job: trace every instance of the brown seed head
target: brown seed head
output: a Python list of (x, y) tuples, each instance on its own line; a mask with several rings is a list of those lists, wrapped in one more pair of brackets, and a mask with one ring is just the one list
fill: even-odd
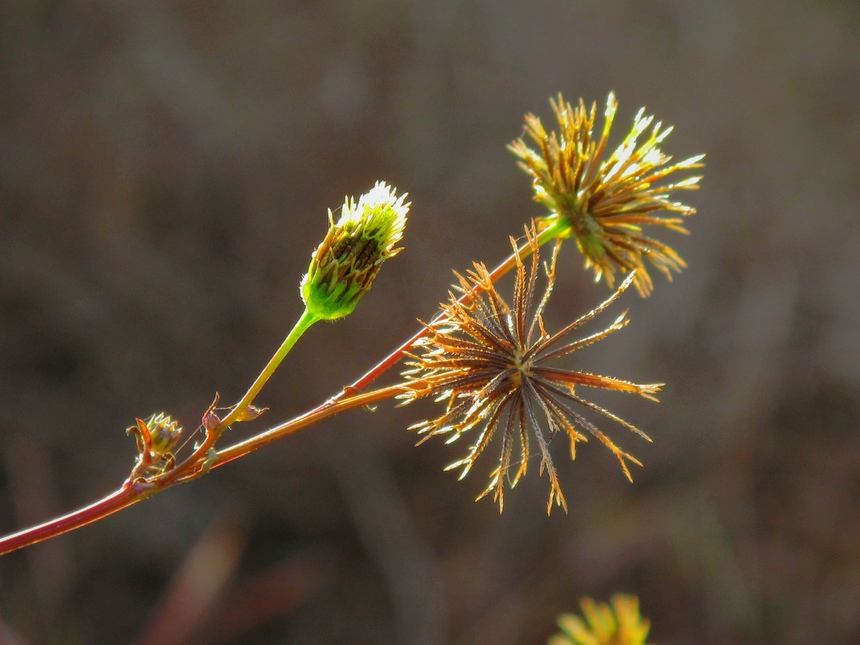
[[(498, 465), (490, 476), (490, 484), (478, 499), (492, 492), (502, 511), (506, 480), (512, 489), (528, 469), (532, 438), (538, 445), (541, 462), (540, 472), (548, 471), (551, 486), (548, 513), (554, 502), (567, 510), (549, 450), (549, 438), (561, 431), (570, 439), (571, 457), (575, 458), (576, 442), (587, 440), (587, 433), (596, 437), (615, 454), (628, 478), (632, 478), (625, 462), (641, 463), (620, 449), (581, 413), (584, 407), (606, 416), (650, 441), (642, 431), (601, 407), (579, 396), (576, 385), (635, 393), (652, 400), (662, 384), (641, 385), (609, 377), (557, 368), (550, 365), (557, 359), (603, 339), (628, 324), (624, 313), (603, 331), (572, 341), (567, 337), (614, 302), (631, 283), (635, 274), (631, 274), (607, 301), (552, 335), (544, 329), (543, 314), (553, 287), (558, 243), (546, 271), (546, 286), (542, 297), (538, 297), (539, 250), (534, 226), (526, 231), (532, 254), (529, 269), (521, 259), (515, 241), (511, 240), (517, 259), (513, 303), (509, 306), (496, 290), (485, 265), (476, 263), (466, 278), (458, 274), (460, 292), (474, 294), (469, 304), (459, 302), (453, 293), (442, 307), (442, 318), (428, 326), (429, 335), (417, 342), (404, 375), (407, 391), (400, 397), (407, 402), (428, 396), (447, 403), (444, 414), (411, 427), (425, 437), (445, 435), (450, 443), (474, 428), (481, 428), (467, 456), (449, 465), (447, 469), (460, 468), (462, 480), (496, 434), (501, 434), (501, 450)], [(513, 462), (513, 451), (518, 444), (520, 459)]]
[(646, 116), (642, 107), (635, 117), (632, 128), (619, 146), (604, 160), (609, 135), (617, 108), (615, 96), (610, 92), (606, 104), (602, 133), (596, 141), (593, 136), (596, 114), (596, 102), (589, 112), (581, 98), (576, 109), (560, 95), (551, 104), (559, 125), (559, 131), (548, 134), (538, 117), (532, 114), (526, 115), (525, 133), (537, 146), (537, 150), (530, 148), (522, 137), (508, 146), (520, 160), (520, 165), (533, 179), (534, 199), (548, 208), (551, 213), (537, 222), (539, 230), (563, 222), (561, 237), (574, 236), (587, 268), (593, 267), (596, 281), (604, 277), (611, 288), (616, 270), (636, 272), (635, 283), (640, 295), (648, 296), (654, 287), (644, 263), (645, 258), (671, 281), (671, 271), (679, 271), (687, 265), (672, 248), (642, 233), (643, 226), (658, 225), (684, 234), (683, 218), (694, 213), (696, 209), (671, 199), (672, 191), (697, 189), (701, 176), (689, 177), (673, 183), (663, 183), (664, 179), (678, 171), (700, 168), (704, 154), (674, 164), (658, 147), (673, 129), (656, 122), (650, 135), (640, 144), (638, 140), (652, 124), (654, 116)]

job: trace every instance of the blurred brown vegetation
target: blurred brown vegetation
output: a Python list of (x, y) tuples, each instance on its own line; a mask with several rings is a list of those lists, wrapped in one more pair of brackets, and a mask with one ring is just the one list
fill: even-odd
[[(134, 419), (163, 409), (193, 427), (217, 389), (228, 401), (240, 395), (300, 312), (297, 283), (325, 229), (325, 211), (383, 179), (410, 193), (414, 204), (404, 253), (390, 263), (350, 319), (312, 329), (261, 396), (271, 424), (311, 407), (354, 379), (432, 314), (452, 279), (450, 269), (499, 261), (529, 216), (541, 213), (505, 144), (521, 134), (523, 112), (550, 116), (547, 99), (558, 91), (602, 103), (610, 89), (619, 95), (618, 136), (640, 105), (677, 128), (664, 147), (677, 158), (708, 152), (702, 192), (686, 196), (700, 211), (689, 223), (693, 236), (671, 240), (691, 266), (670, 285), (659, 279), (651, 299), (624, 296), (634, 323), (611, 340), (577, 356), (577, 368), (668, 385), (659, 405), (617, 396), (599, 400), (655, 437), (653, 446), (602, 423), (644, 466), (629, 485), (608, 452), (593, 441), (560, 470), (571, 513), (545, 517), (546, 480), (530, 474), (510, 497), (501, 518), (493, 502), (472, 503), (485, 481), (479, 472), (462, 482), (441, 469), (465, 449), (431, 442), (417, 449), (406, 428), (430, 408), (355, 410), (81, 531), (0, 559), (0, 638), (28, 643), (319, 643), (528, 644), (546, 641), (558, 613), (575, 610), (583, 594), (605, 601), (615, 590), (638, 594), (659, 643), (860, 643), (860, 219), (860, 7), (852, 0), (808, 2), (605, 1), (559, 2), (335, 0), (274, 3), (12, 2), (0, 4), (0, 530), (4, 533), (87, 503), (116, 487), (131, 467), (135, 446), (123, 431)], [(548, 323), (553, 329), (604, 298), (570, 247), (562, 256)]]

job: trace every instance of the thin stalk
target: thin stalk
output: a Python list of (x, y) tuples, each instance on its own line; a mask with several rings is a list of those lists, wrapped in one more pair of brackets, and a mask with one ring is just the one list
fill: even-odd
[(271, 428), (255, 436), (217, 451), (217, 457), (211, 467), (216, 468), (242, 457), (251, 452), (331, 416), (355, 407), (371, 405), (380, 401), (394, 397), (405, 391), (401, 385), (394, 385), (364, 393), (353, 395), (335, 402), (331, 401), (287, 422)]
[[(65, 515), (4, 537), (0, 539), (0, 555), (40, 542), (95, 522), (145, 499), (171, 486), (198, 478), (209, 471), (197, 469), (186, 473), (175, 479), (156, 479), (150, 482), (127, 482), (119, 489), (94, 503)], [(217, 459), (211, 467), (219, 467), (274, 441), (346, 410), (375, 403), (388, 398), (392, 398), (404, 390), (399, 386), (391, 386), (344, 399), (322, 410), (318, 408), (263, 432), (250, 439), (240, 442), (217, 453)]]
[(156, 490), (150, 486), (143, 483), (133, 485), (126, 485), (103, 498), (85, 507), (72, 512), (68, 514), (4, 537), (0, 541), (0, 555), (49, 539), (99, 520), (149, 497)]
[(278, 349), (241, 399), (231, 410), (225, 418), (221, 420), (213, 428), (207, 428), (203, 441), (195, 445), (194, 451), (175, 467), (157, 479), (163, 487), (171, 485), (179, 481), (190, 481), (208, 472), (212, 465), (211, 454), (215, 445), (225, 430), (241, 419), (263, 387), (291, 349), (307, 329), (320, 319), (306, 308)]
[(240, 419), (287, 354), (306, 330), (319, 319), (305, 308), (303, 313), (279, 348), (239, 402), (234, 406), (230, 412), (218, 425), (216, 429), (216, 435), (220, 431), (227, 428)]

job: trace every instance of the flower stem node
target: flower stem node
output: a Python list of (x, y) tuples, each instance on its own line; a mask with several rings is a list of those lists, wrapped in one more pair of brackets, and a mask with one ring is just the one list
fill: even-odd
[(336, 224), (329, 210), (330, 228), (324, 240), (313, 253), (309, 268), (301, 283), (301, 294), (308, 311), (319, 320), (332, 320), (344, 317), (353, 311), (362, 295), (369, 290), (383, 262), (402, 250), (395, 247), (402, 237), (410, 204), (404, 201), (407, 195), (396, 196), (395, 189), (382, 182), (377, 182), (373, 188), (356, 201), (347, 197), (342, 208), (340, 217)]
[(220, 424), (221, 419), (215, 411), (221, 395), (217, 392), (213, 401), (201, 418), (201, 424), (207, 432), (214, 430)]

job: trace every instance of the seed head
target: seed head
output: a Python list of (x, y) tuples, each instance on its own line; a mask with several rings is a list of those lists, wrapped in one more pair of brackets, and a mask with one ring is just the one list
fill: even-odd
[[(529, 270), (521, 259), (515, 241), (511, 239), (517, 261), (513, 303), (510, 307), (496, 290), (485, 265), (476, 263), (466, 277), (457, 274), (460, 292), (474, 294), (468, 304), (460, 303), (452, 292), (439, 320), (428, 325), (428, 335), (417, 342), (404, 373), (406, 392), (400, 397), (408, 402), (428, 396), (447, 403), (442, 415), (412, 426), (424, 439), (441, 434), (453, 442), (474, 428), (481, 428), (467, 455), (446, 468), (462, 468), (460, 478), (464, 478), (495, 435), (501, 433), (501, 448), (498, 466), (492, 472), (489, 485), (478, 499), (492, 492), (502, 512), (506, 480), (512, 489), (528, 469), (532, 437), (540, 450), (540, 472), (548, 471), (551, 486), (548, 513), (554, 502), (567, 510), (549, 450), (549, 441), (557, 432), (568, 435), (573, 459), (577, 441), (587, 441), (587, 433), (596, 437), (616, 455), (626, 476), (632, 480), (626, 461), (641, 465), (635, 458), (620, 449), (581, 413), (585, 408), (606, 416), (650, 441), (641, 430), (601, 407), (579, 396), (576, 385), (635, 393), (652, 400), (662, 384), (641, 385), (609, 377), (551, 367), (551, 362), (605, 338), (627, 324), (626, 312), (605, 330), (571, 342), (568, 337), (614, 302), (631, 283), (635, 274), (631, 274), (607, 301), (552, 335), (544, 329), (543, 314), (552, 290), (559, 242), (545, 271), (546, 285), (543, 295), (538, 299), (537, 284), (539, 269), (537, 234), (534, 226), (526, 231), (532, 257)], [(512, 453), (518, 443), (520, 458), (515, 464)]]
[(550, 102), (559, 124), (559, 131), (548, 134), (537, 116), (526, 114), (525, 134), (539, 147), (534, 151), (521, 137), (508, 146), (520, 160), (520, 165), (533, 179), (534, 199), (548, 208), (550, 214), (538, 221), (538, 230), (563, 221), (561, 237), (574, 236), (585, 259), (585, 268), (593, 268), (596, 281), (604, 277), (609, 287), (613, 287), (616, 269), (624, 272), (635, 271), (635, 284), (641, 296), (648, 296), (654, 287), (644, 263), (645, 258), (671, 281), (671, 271), (679, 271), (687, 265), (672, 248), (657, 240), (642, 234), (643, 226), (656, 225), (687, 234), (682, 218), (694, 214), (696, 209), (670, 199), (672, 191), (697, 189), (701, 176), (689, 177), (673, 183), (657, 184), (677, 171), (700, 168), (703, 154), (669, 165), (672, 158), (662, 152), (659, 146), (673, 129), (656, 122), (650, 135), (639, 145), (638, 140), (651, 125), (654, 117), (645, 115), (643, 107), (635, 116), (632, 128), (619, 146), (604, 160), (608, 139), (617, 108), (615, 94), (610, 92), (606, 105), (602, 132), (598, 141), (593, 139), (597, 103), (588, 111), (581, 98), (576, 109), (560, 95)]
[(377, 182), (372, 190), (360, 197), (357, 204), (354, 199), (347, 196), (336, 224), (329, 210), (329, 231), (320, 246), (315, 250), (307, 273), (302, 280), (301, 293), (308, 310), (319, 319), (330, 320), (343, 317), (352, 312), (363, 294), (368, 291), (383, 262), (402, 250), (394, 247), (401, 240), (410, 203), (404, 203), (406, 194), (397, 197), (394, 189), (383, 182)]

